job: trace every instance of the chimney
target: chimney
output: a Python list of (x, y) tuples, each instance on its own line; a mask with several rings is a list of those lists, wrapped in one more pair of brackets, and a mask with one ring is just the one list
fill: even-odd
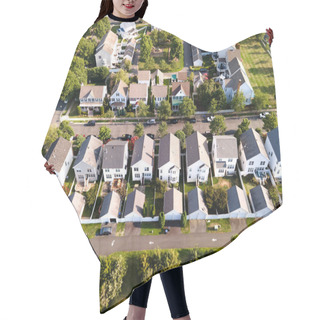
[(237, 92), (238, 94), (241, 84), (241, 79), (239, 79), (237, 88)]

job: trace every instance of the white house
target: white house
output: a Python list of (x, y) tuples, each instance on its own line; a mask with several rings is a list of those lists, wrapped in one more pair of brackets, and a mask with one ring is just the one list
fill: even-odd
[(109, 68), (113, 68), (117, 62), (118, 58), (117, 53), (118, 37), (115, 33), (110, 30), (103, 36), (103, 37), (96, 48), (95, 53), (96, 67), (100, 67), (104, 66)]
[(153, 139), (146, 135), (144, 135), (135, 141), (132, 157), (131, 165), (132, 173), (132, 181), (139, 181), (143, 183), (144, 180), (151, 180), (153, 175), (154, 157), (154, 153), (155, 143)]
[(198, 67), (203, 65), (203, 59), (201, 54), (201, 50), (200, 49), (196, 47), (191, 45), (191, 49), (192, 53), (191, 51), (192, 56), (193, 66)]
[(73, 154), (72, 143), (64, 138), (63, 137), (59, 137), (52, 143), (45, 156), (45, 158), (49, 164), (49, 165), (53, 165), (53, 168), (60, 183), (62, 187), (63, 186), (67, 175), (71, 166), (73, 159)]
[(145, 194), (140, 191), (136, 189), (128, 195), (127, 198), (124, 215), (126, 221), (141, 221), (143, 217), (143, 208), (145, 200)]
[(99, 218), (100, 218), (102, 222), (118, 222), (119, 213), (121, 212), (121, 198), (119, 193), (115, 191), (113, 191), (109, 193), (104, 197), (100, 212)]
[(271, 213), (275, 209), (271, 199), (270, 199), (268, 191), (264, 186), (260, 185), (259, 185), (249, 190), (251, 191), (250, 192), (249, 196), (252, 206), (253, 210), (257, 217), (260, 217), (265, 216)]
[(152, 94), (155, 98), (155, 101), (156, 107), (159, 107), (162, 101), (167, 99), (167, 86), (165, 85), (152, 85), (151, 90), (152, 88)]
[(94, 111), (92, 110), (98, 111), (100, 110), (107, 92), (107, 86), (101, 86), (85, 85), (81, 85), (80, 90), (79, 97), (80, 105), (79, 105), (82, 111)]
[(81, 193), (77, 192), (73, 192), (69, 197), (69, 199), (77, 213), (80, 220), (81, 216), (82, 216), (86, 201), (84, 196)]
[(280, 149), (279, 138), (278, 127), (267, 133), (267, 137), (265, 143), (265, 148), (269, 158), (270, 159), (269, 166), (272, 172), (273, 176), (277, 179), (281, 179), (282, 177), (281, 158)]
[(213, 136), (212, 147), (212, 154), (214, 173), (214, 177), (221, 177), (227, 175), (231, 175), (235, 174), (236, 165), (238, 157), (238, 153), (237, 140), (234, 136), (222, 135), (220, 136)]
[(124, 179), (127, 173), (128, 151), (128, 142), (126, 141), (112, 140), (106, 144), (103, 148), (102, 162), (102, 166), (104, 181), (108, 181), (112, 182), (115, 179)]
[(261, 137), (254, 129), (251, 128), (245, 132), (240, 136), (239, 155), (240, 162), (241, 166), (241, 175), (254, 174), (256, 175), (260, 172), (265, 172), (269, 163), (269, 159), (266, 151)]
[(101, 169), (102, 155), (102, 148), (103, 142), (97, 138), (93, 135), (89, 135), (86, 139), (82, 144), (79, 151), (76, 159), (73, 166), (74, 171), (76, 180), (78, 183), (81, 182), (86, 186), (88, 182), (95, 182), (98, 178)]
[(200, 71), (196, 73), (195, 73), (193, 81), (194, 90), (196, 90), (200, 85), (204, 83), (204, 78), (201, 72)]
[(136, 107), (137, 109), (140, 100), (141, 100), (146, 104), (148, 100), (148, 86), (145, 84), (143, 84), (131, 83), (129, 87), (129, 103), (133, 105), (135, 109)]
[(187, 82), (172, 82), (172, 91), (171, 95), (172, 101), (172, 109), (173, 111), (177, 111), (179, 110), (179, 106), (182, 102), (185, 97), (190, 97), (190, 85), (189, 81), (185, 81)]
[(126, 39), (138, 36), (138, 32), (136, 28), (136, 23), (134, 22), (122, 22), (120, 25), (120, 26), (117, 31), (117, 34), (123, 38), (124, 39)]
[(210, 168), (210, 161), (208, 147), (207, 142), (205, 137), (196, 130), (194, 133), (186, 138), (186, 150), (187, 178), (187, 182), (203, 182), (201, 183), (207, 182)]
[(206, 218), (208, 214), (208, 210), (205, 203), (204, 198), (203, 191), (199, 188), (197, 187), (192, 190), (188, 192), (188, 213), (187, 218), (190, 219), (206, 219)]
[(230, 218), (245, 218), (248, 212), (249, 213), (250, 212), (245, 195), (244, 190), (235, 185), (233, 186), (227, 191), (227, 195), (228, 203), (227, 201), (228, 211), (230, 215)]
[(116, 110), (121, 110), (125, 108), (127, 104), (128, 96), (128, 86), (123, 80), (119, 80), (115, 86), (113, 87), (109, 101), (109, 103), (113, 111)]
[(173, 188), (164, 193), (164, 202), (163, 211), (165, 216), (165, 220), (181, 220), (181, 216), (183, 212), (183, 196), (181, 192), (175, 188)]
[(150, 83), (151, 75), (150, 70), (138, 70), (138, 74), (137, 76), (139, 85), (140, 84), (146, 84), (148, 87)]
[(179, 182), (180, 171), (181, 167), (181, 157), (180, 140), (176, 136), (170, 133), (160, 139), (159, 150), (158, 165), (158, 169), (159, 179), (163, 181), (167, 181), (169, 183), (175, 183)]

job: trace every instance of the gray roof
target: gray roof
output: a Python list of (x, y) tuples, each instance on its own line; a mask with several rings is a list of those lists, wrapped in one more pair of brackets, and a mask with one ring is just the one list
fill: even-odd
[(125, 154), (126, 150), (128, 147), (128, 142), (126, 141), (112, 140), (105, 145), (103, 149), (102, 162), (102, 168), (104, 169), (108, 169), (125, 168), (123, 167), (127, 164), (125, 162), (124, 164), (125, 158)]
[(210, 169), (210, 163), (208, 147), (206, 139), (202, 134), (197, 131), (194, 132), (194, 133), (186, 138), (186, 158), (187, 166), (189, 166), (193, 164), (199, 160), (203, 161)]
[(245, 132), (240, 136), (240, 140), (242, 144), (244, 151), (246, 159), (248, 160), (252, 158), (260, 153), (265, 157), (268, 159), (268, 157), (264, 146), (261, 137), (254, 129), (251, 128)]
[(77, 192), (73, 192), (69, 197), (69, 199), (74, 207), (79, 217), (85, 204), (85, 197), (81, 194)]
[(171, 133), (169, 133), (160, 140), (159, 148), (158, 169), (169, 162), (176, 166), (180, 169), (181, 167), (180, 145), (180, 141), (176, 136)]
[(206, 206), (204, 201), (203, 192), (200, 188), (197, 187), (192, 190), (188, 192), (188, 214), (191, 214), (197, 210), (200, 210), (208, 214), (208, 210)]
[(93, 135), (86, 136), (86, 140), (82, 143), (76, 159), (74, 163), (73, 168), (77, 165), (82, 161), (89, 165), (93, 167), (97, 167), (97, 162), (100, 154), (103, 142), (97, 138)]
[(234, 57), (228, 64), (231, 75), (232, 75), (241, 67), (239, 59), (236, 57)]
[(244, 191), (236, 185), (227, 190), (229, 191), (227, 192), (228, 198), (228, 204), (229, 212), (231, 212), (233, 211), (241, 208), (249, 212), (248, 206), (246, 201)]
[(113, 54), (113, 49), (115, 45), (118, 40), (118, 36), (113, 32), (110, 29), (102, 38), (98, 45), (97, 46), (95, 52), (96, 53), (103, 49), (110, 54)]
[(212, 148), (215, 143), (215, 149), (211, 149), (215, 156), (215, 158), (238, 158), (238, 152), (237, 139), (232, 136), (223, 135), (219, 136), (214, 136), (213, 139)]
[(175, 188), (173, 188), (164, 193), (164, 208), (163, 206), (164, 214), (165, 214), (173, 210), (174, 210), (177, 212), (182, 214), (183, 212), (183, 196), (181, 192)]
[(59, 137), (52, 143), (45, 156), (45, 158), (51, 166), (52, 164), (55, 171), (60, 172), (61, 169), (68, 154), (70, 150), (70, 147), (72, 150), (72, 143), (64, 138), (63, 137)]
[(267, 133), (267, 136), (271, 144), (276, 156), (278, 161), (281, 161), (280, 146), (279, 142), (279, 138), (278, 127)]
[(142, 216), (143, 214), (143, 207), (145, 200), (145, 194), (140, 191), (136, 189), (134, 191), (129, 194), (127, 198), (125, 210), (124, 215), (125, 216), (133, 212), (137, 214)]
[(149, 165), (153, 166), (154, 154), (154, 140), (149, 137), (150, 136), (144, 135), (135, 141), (134, 148), (132, 156), (132, 160), (131, 165), (134, 165), (141, 160), (145, 161)]
[(100, 218), (105, 215), (108, 214), (109, 214), (114, 217), (117, 218), (120, 211), (121, 199), (121, 198), (118, 192), (113, 191), (109, 193), (104, 197), (100, 213)]
[(258, 211), (263, 209), (267, 207), (271, 210), (274, 210), (274, 207), (272, 202), (269, 196), (268, 191), (266, 188), (261, 185), (259, 185), (250, 190), (251, 197), (255, 211)]

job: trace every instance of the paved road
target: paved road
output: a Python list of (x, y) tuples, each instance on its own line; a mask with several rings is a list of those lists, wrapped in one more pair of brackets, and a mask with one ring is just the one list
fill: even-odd
[[(111, 133), (112, 137), (120, 137), (123, 133), (133, 134), (135, 123), (128, 122), (126, 123), (108, 123), (107, 126), (111, 129)], [(75, 134), (84, 135), (82, 134), (88, 135), (93, 134), (98, 136), (99, 134), (100, 127), (107, 125), (105, 124), (98, 123), (93, 127), (89, 127), (79, 123), (69, 123), (74, 130)], [(227, 134), (233, 134), (237, 129), (243, 118), (247, 118), (244, 116), (242, 117), (238, 117), (226, 118), (225, 120), (227, 128)], [(193, 128), (198, 131), (202, 133), (209, 130), (209, 123), (205, 122), (198, 121), (193, 124)], [(262, 128), (264, 122), (256, 116), (246, 117), (251, 121), (250, 126), (255, 129), (256, 127)], [(174, 133), (178, 130), (183, 128), (184, 122), (181, 121), (176, 124), (168, 124), (168, 132)], [(146, 133), (151, 133), (156, 134), (158, 129), (158, 123), (157, 125), (145, 126), (143, 131)]]
[(246, 219), (230, 219), (232, 231), (223, 233), (219, 232), (213, 233), (199, 232), (195, 232), (187, 234), (178, 233), (178, 232), (171, 233), (171, 231), (167, 234), (154, 236), (150, 235), (142, 236), (138, 234), (119, 237), (110, 235), (108, 236), (100, 236), (90, 239), (90, 242), (94, 249), (97, 255), (103, 255), (105, 256), (115, 252), (123, 250), (127, 251), (148, 250), (155, 249), (158, 247), (162, 249), (177, 248), (193, 248), (197, 246), (200, 247), (221, 247), (226, 245), (230, 241), (232, 236), (239, 233), (246, 228)]

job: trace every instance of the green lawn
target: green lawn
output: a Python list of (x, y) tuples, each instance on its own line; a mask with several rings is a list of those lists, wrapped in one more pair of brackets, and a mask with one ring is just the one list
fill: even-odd
[(140, 235), (158, 235), (162, 233), (162, 230), (160, 226), (159, 227), (159, 222), (155, 221), (151, 222), (141, 222), (141, 231)]
[(255, 222), (256, 218), (246, 218), (246, 222), (248, 227), (250, 226)]
[(186, 233), (190, 233), (190, 220), (187, 220), (187, 224), (185, 228), (181, 227), (181, 233), (188, 234)]
[(116, 236), (123, 236), (124, 234), (125, 227), (125, 223), (123, 222), (121, 223), (119, 222), (117, 223)]
[(82, 227), (85, 233), (89, 239), (95, 237), (97, 232), (101, 227), (101, 223), (96, 223), (98, 224), (82, 224)]
[[(207, 232), (231, 232), (231, 230), (230, 219), (213, 219), (211, 220), (207, 220), (206, 222)], [(214, 230), (214, 225), (218, 225), (220, 226), (218, 230)]]
[(258, 184), (259, 186), (259, 182), (256, 180), (254, 183), (253, 180), (254, 175), (252, 174), (248, 174), (247, 176), (243, 176), (242, 178), (244, 185), (246, 189), (247, 194), (249, 195), (250, 189), (251, 189), (257, 186)]
[(272, 107), (276, 107), (275, 94), (275, 86), (273, 70), (272, 62), (271, 58), (262, 45), (259, 41), (264, 34), (259, 34), (240, 42), (241, 57), (242, 57), (244, 67), (249, 78), (249, 79), (254, 91), (259, 88), (263, 92), (268, 94), (270, 99), (270, 104)]

